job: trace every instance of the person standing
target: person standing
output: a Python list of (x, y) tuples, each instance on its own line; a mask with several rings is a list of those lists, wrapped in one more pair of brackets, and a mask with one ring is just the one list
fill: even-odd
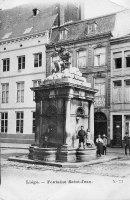
[(105, 134), (102, 136), (103, 144), (103, 155), (106, 155), (107, 143), (107, 136)]
[(129, 149), (129, 156), (130, 154), (130, 138), (127, 132), (126, 133), (124, 137), (125, 149), (125, 155), (127, 155), (127, 149)]
[(86, 141), (86, 145), (87, 147), (91, 147), (94, 146), (94, 143), (92, 139), (92, 135), (90, 131), (90, 129), (87, 129)]
[(91, 136), (90, 129), (87, 129), (86, 144), (88, 146), (92, 145), (91, 144)]
[(86, 132), (84, 131), (84, 127), (82, 125), (81, 128), (78, 132), (79, 144), (79, 149), (81, 147), (81, 143), (83, 143), (83, 147), (85, 150), (85, 142)]
[(97, 156), (100, 156), (100, 158), (102, 153), (103, 155), (103, 141), (100, 134), (99, 134), (97, 139), (96, 140), (97, 152), (96, 151)]

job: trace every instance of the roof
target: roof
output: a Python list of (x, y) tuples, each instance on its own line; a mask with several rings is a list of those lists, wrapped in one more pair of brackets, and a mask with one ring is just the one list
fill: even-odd
[[(1, 19), (0, 28), (0, 39), (9, 39), (25, 35), (32, 34), (36, 33), (43, 32), (50, 29), (54, 24), (55, 21), (57, 17), (55, 6), (43, 7), (40, 5), (36, 7), (34, 6), (36, 5), (23, 5), (25, 6), (14, 7), (16, 8), (0, 11), (0, 21)], [(32, 8), (33, 10), (34, 8), (38, 8), (40, 11), (38, 15), (37, 16), (33, 16)]]
[[(101, 35), (103, 34), (112, 32), (114, 28), (115, 24), (116, 15), (114, 14), (110, 15), (108, 15), (103, 17), (95, 18), (89, 20), (85, 20), (71, 23), (72, 24), (66, 24), (64, 27), (68, 30), (67, 37), (60, 40), (60, 31), (64, 30), (63, 29), (63, 27), (54, 28), (52, 32), (51, 42), (54, 43), (61, 42), (65, 41), (76, 40), (89, 37), (91, 36), (91, 37), (95, 35)], [(88, 25), (94, 25), (95, 27), (95, 31), (93, 33), (89, 34), (88, 33)]]
[[(89, 39), (91, 37), (102, 35), (107, 33), (111, 33), (112, 38), (117, 38), (125, 36), (129, 34), (130, 34), (130, 10), (128, 9), (116, 13), (90, 19), (86, 20), (79, 21), (77, 22), (73, 22), (64, 26), (56, 28), (54, 28), (52, 32), (51, 43), (55, 43), (59, 42), (61, 43), (66, 41), (70, 41), (88, 38)], [(63, 29), (65, 27), (68, 31), (67, 36), (62, 39), (60, 39), (60, 33)], [(88, 32), (88, 26), (92, 24), (95, 24), (95, 31), (90, 34)]]

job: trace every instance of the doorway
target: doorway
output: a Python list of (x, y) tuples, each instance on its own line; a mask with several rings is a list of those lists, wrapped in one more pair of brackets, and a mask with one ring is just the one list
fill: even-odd
[(101, 112), (96, 112), (94, 115), (94, 142), (95, 142), (99, 134), (102, 136), (104, 133), (107, 137), (107, 118), (105, 114)]
[(113, 118), (113, 146), (121, 147), (122, 145), (122, 116), (120, 115), (114, 115)]

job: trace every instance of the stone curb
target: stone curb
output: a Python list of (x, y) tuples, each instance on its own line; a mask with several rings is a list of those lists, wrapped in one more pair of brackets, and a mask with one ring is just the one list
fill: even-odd
[(24, 149), (28, 150), (30, 148), (28, 147), (0, 147), (0, 149)]
[(36, 160), (32, 160), (24, 158), (16, 157), (9, 157), (8, 160), (11, 161), (25, 163), (31, 164), (46, 165), (58, 167), (67, 168), (77, 168), (85, 166), (90, 165), (98, 164), (111, 161), (112, 160), (120, 159), (120, 157), (118, 156), (112, 156), (114, 157), (104, 158), (98, 158), (98, 159), (86, 162), (68, 163), (55, 162), (51, 162)]

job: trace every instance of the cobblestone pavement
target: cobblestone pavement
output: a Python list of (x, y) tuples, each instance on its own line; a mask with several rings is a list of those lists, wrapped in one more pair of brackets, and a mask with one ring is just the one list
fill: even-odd
[[(48, 170), (67, 172), (67, 171), (73, 173), (91, 174), (104, 176), (121, 177), (126, 177), (130, 176), (130, 156), (125, 156), (123, 150), (117, 150), (117, 152), (111, 153), (113, 155), (118, 153), (120, 155), (120, 159), (114, 160), (111, 161), (98, 164), (90, 165), (77, 168), (63, 168), (51, 166), (42, 165), (30, 164), (8, 161), (7, 158), (11, 156), (21, 156), (27, 154), (28, 154), (28, 150), (22, 149), (24, 150), (19, 149), (15, 150), (16, 149), (2, 149), (1, 154), (2, 160), (1, 158), (2, 168), (10, 168), (8, 167), (17, 168), (30, 170), (34, 169), (43, 171)], [(108, 151), (110, 155), (110, 151), (114, 151), (113, 149)]]
[(120, 159), (108, 162), (97, 164), (76, 168), (63, 168), (50, 166), (29, 164), (9, 161), (6, 159), (10, 156), (20, 156), (28, 154), (28, 150), (24, 149), (1, 149), (1, 165), (2, 183), (0, 189), (0, 200), (57, 200), (87, 200), (85, 199), (94, 200), (129, 200), (130, 194), (129, 188), (130, 180), (130, 156), (124, 156), (123, 151), (119, 152), (119, 151), (112, 153), (107, 153), (112, 155), (118, 152), (121, 157)]

